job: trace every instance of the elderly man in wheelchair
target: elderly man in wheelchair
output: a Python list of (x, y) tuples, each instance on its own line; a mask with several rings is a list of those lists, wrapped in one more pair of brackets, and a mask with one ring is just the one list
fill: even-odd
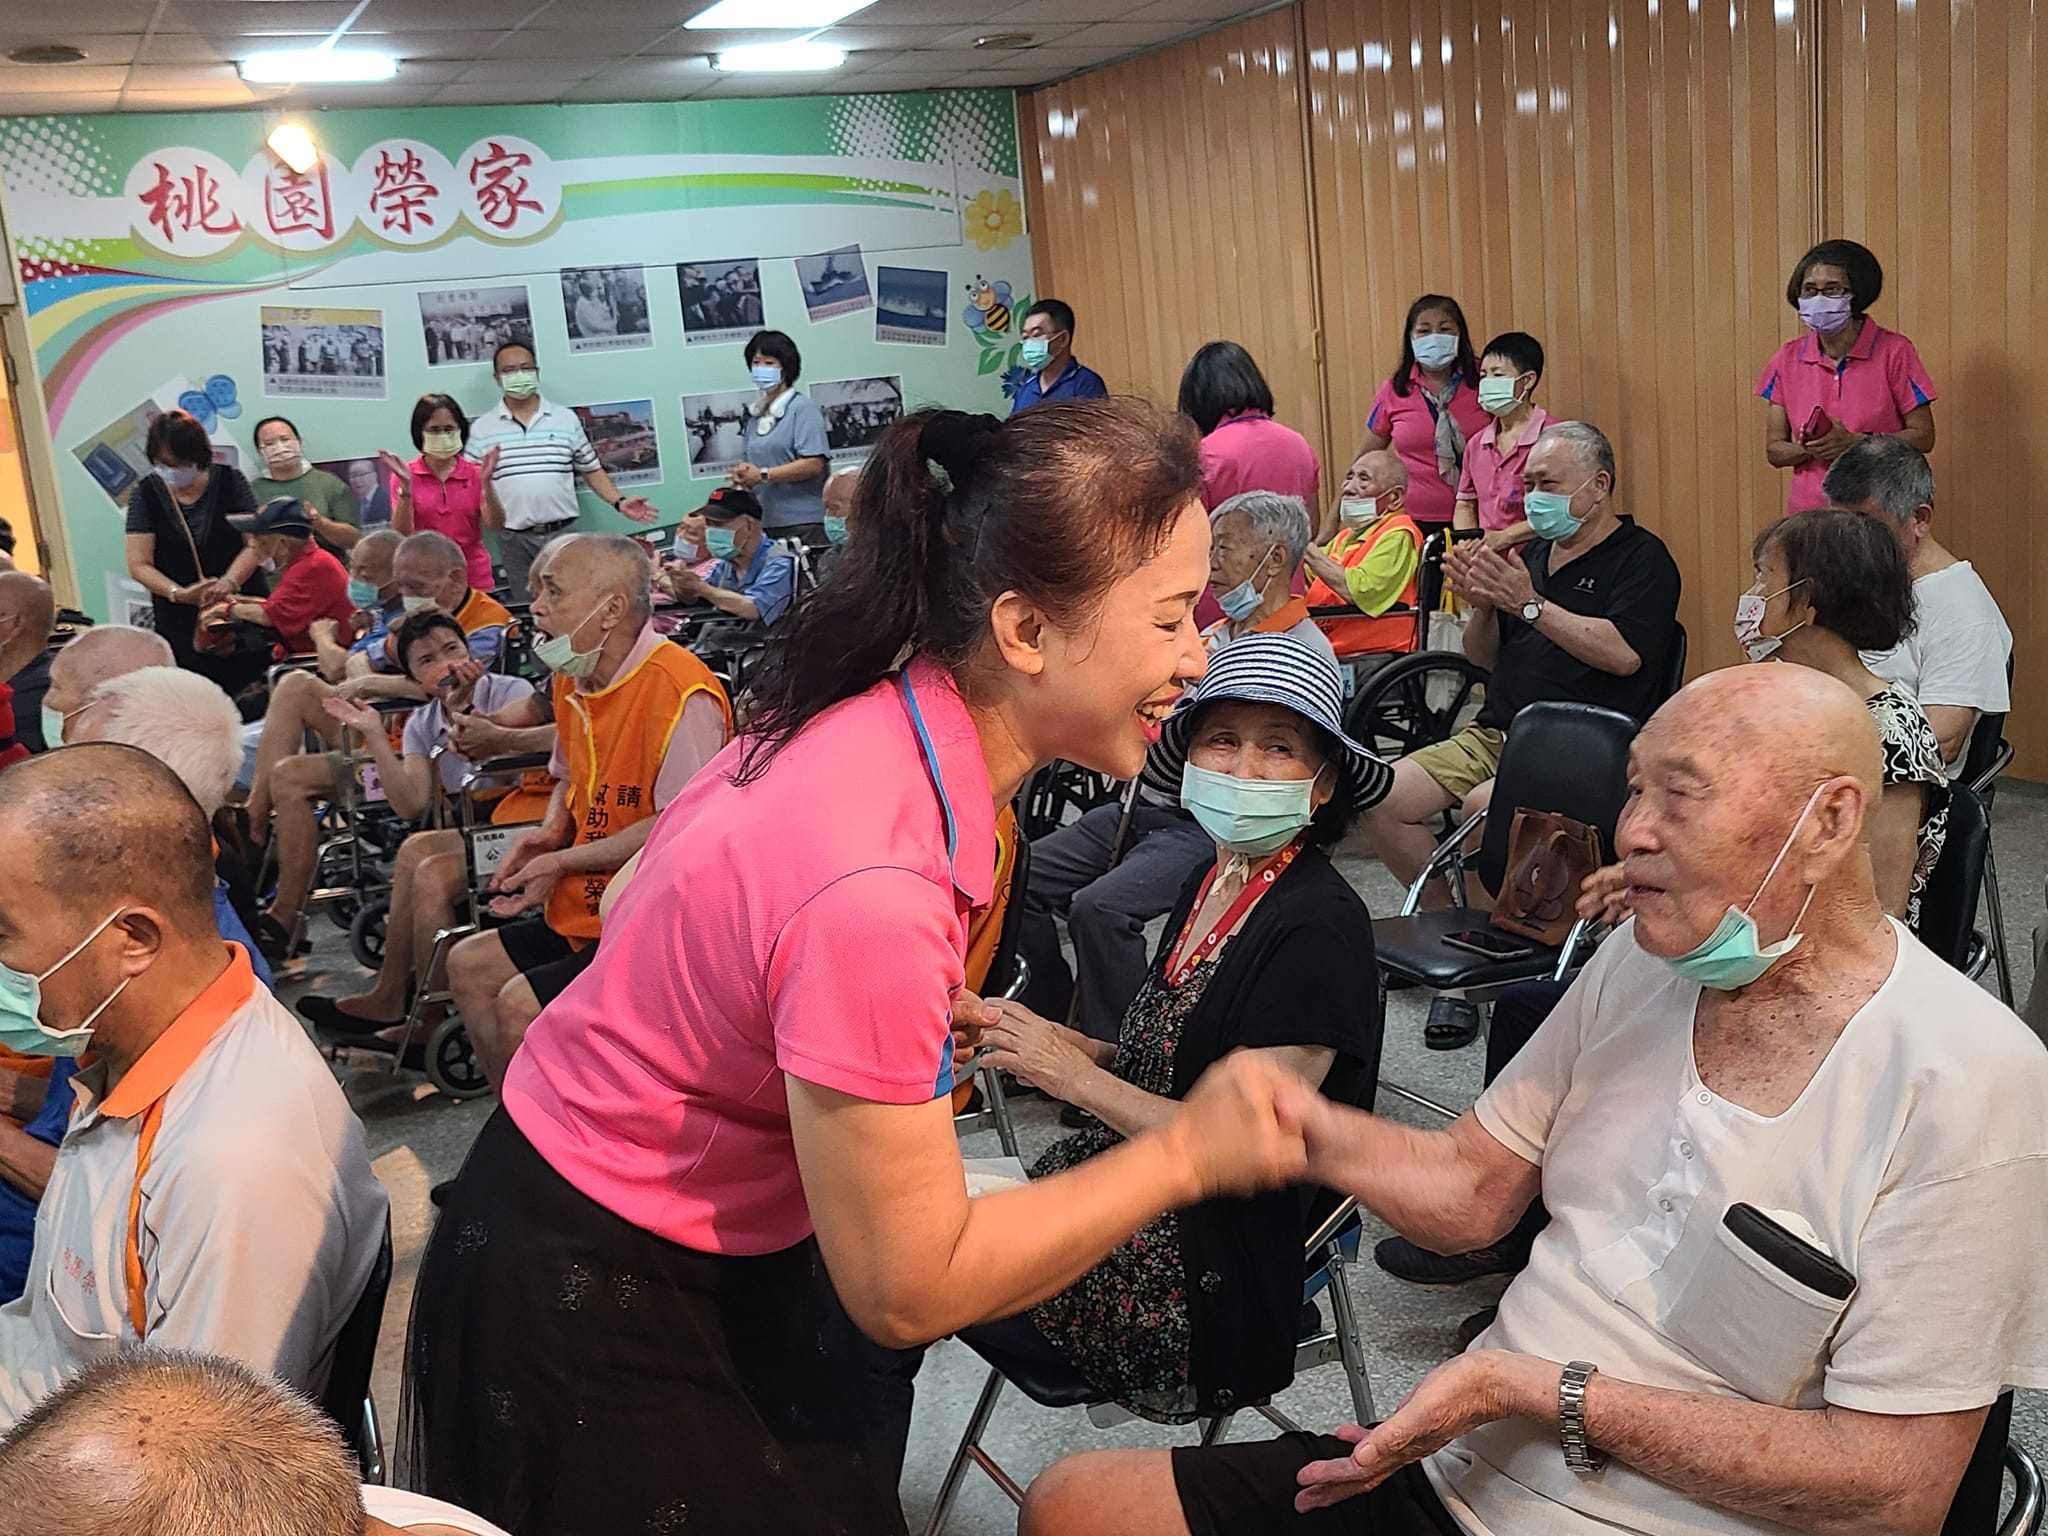
[(1023, 1532), (1177, 1533), (1626, 1533), (1937, 1532), (1991, 1411), (2008, 1385), (2048, 1385), (2048, 1295), (2036, 1259), (2048, 1234), (2048, 1056), (2009, 1010), (1929, 951), (1879, 905), (1865, 830), (1882, 785), (1876, 726), (1852, 691), (1819, 673), (1782, 666), (1711, 673), (1661, 708), (1635, 740), (1619, 837), (1631, 910), (1536, 1036), (1464, 1116), (1446, 1130), (1414, 1130), (1298, 1092), (1289, 1111), (1305, 1129), (1313, 1179), (1354, 1194), (1412, 1240), (1446, 1253), (1493, 1240), (1540, 1189), (1553, 1215), (1487, 1333), (1428, 1377), (1381, 1425), (1211, 1449), (1095, 1453), (1056, 1464), (1030, 1492)]

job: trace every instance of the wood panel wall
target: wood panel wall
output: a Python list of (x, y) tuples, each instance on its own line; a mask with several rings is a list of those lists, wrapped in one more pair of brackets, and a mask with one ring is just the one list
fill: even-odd
[[(1663, 536), (1682, 568), (1694, 671), (1739, 661), (1730, 626), (1755, 530), (1782, 510), (1788, 477), (1763, 462), (1764, 406), (1752, 393), (1771, 351), (1798, 328), (1783, 291), (1792, 262), (1815, 240), (1837, 233), (1868, 242), (1888, 269), (1879, 319), (1915, 338), (1938, 386), (1938, 534), (1985, 573), (2015, 630), (2022, 664), (2048, 652), (2034, 594), (2048, 595), (2048, 537), (2034, 538), (2030, 513), (2048, 458), (2026, 429), (2048, 391), (2048, 351), (2033, 344), (2034, 292), (2048, 276), (2048, 236), (2034, 168), (2048, 159), (2048, 110), (2038, 109), (2048, 57), (2031, 9), (1873, 0), (1301, 0), (1292, 8), (1027, 96), (1023, 111), (1038, 140), (1031, 229), (1041, 286), (1082, 311), (1081, 352), (1117, 386), (1171, 397), (1181, 363), (1202, 339), (1229, 334), (1249, 346), (1272, 378), (1282, 415), (1317, 441), (1329, 474), (1354, 452), (1370, 399), (1396, 357), (1406, 305), (1425, 290), (1459, 297), (1478, 339), (1509, 327), (1532, 331), (1550, 354), (1541, 400), (1554, 413), (1593, 420), (1616, 442), (1624, 508)], [(2019, 707), (2009, 725), (2024, 776), (2048, 779), (2048, 715)]]

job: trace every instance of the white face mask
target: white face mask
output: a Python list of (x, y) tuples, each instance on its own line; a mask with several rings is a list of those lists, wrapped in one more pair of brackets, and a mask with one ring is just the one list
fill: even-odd
[(300, 446), (295, 440), (286, 439), (266, 445), (259, 451), (266, 465), (273, 469), (289, 469), (299, 462), (301, 454)]
[(1734, 628), (1735, 636), (1744, 649), (1749, 661), (1755, 663), (1767, 660), (1780, 649), (1785, 639), (1805, 625), (1803, 621), (1777, 636), (1767, 636), (1762, 633), (1768, 601), (1801, 585), (1803, 581), (1793, 583), (1776, 593), (1765, 595), (1753, 587), (1738, 599)]

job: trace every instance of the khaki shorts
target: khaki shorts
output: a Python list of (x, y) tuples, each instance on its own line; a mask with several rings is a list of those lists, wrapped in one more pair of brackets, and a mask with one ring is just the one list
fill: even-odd
[(1505, 733), (1497, 729), (1473, 724), (1443, 742), (1419, 749), (1405, 759), (1421, 768), (1456, 802), (1462, 802), (1471, 791), (1495, 778), (1504, 747)]

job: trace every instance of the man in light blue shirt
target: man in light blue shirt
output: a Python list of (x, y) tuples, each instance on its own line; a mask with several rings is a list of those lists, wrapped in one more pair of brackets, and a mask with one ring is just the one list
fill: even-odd
[(702, 577), (686, 566), (672, 565), (661, 572), (660, 583), (680, 601), (704, 602), (733, 617), (771, 627), (788, 608), (795, 594), (797, 570), (795, 557), (763, 532), (760, 502), (748, 491), (727, 486), (713, 491), (699, 513), (706, 521), (706, 547), (719, 561)]

